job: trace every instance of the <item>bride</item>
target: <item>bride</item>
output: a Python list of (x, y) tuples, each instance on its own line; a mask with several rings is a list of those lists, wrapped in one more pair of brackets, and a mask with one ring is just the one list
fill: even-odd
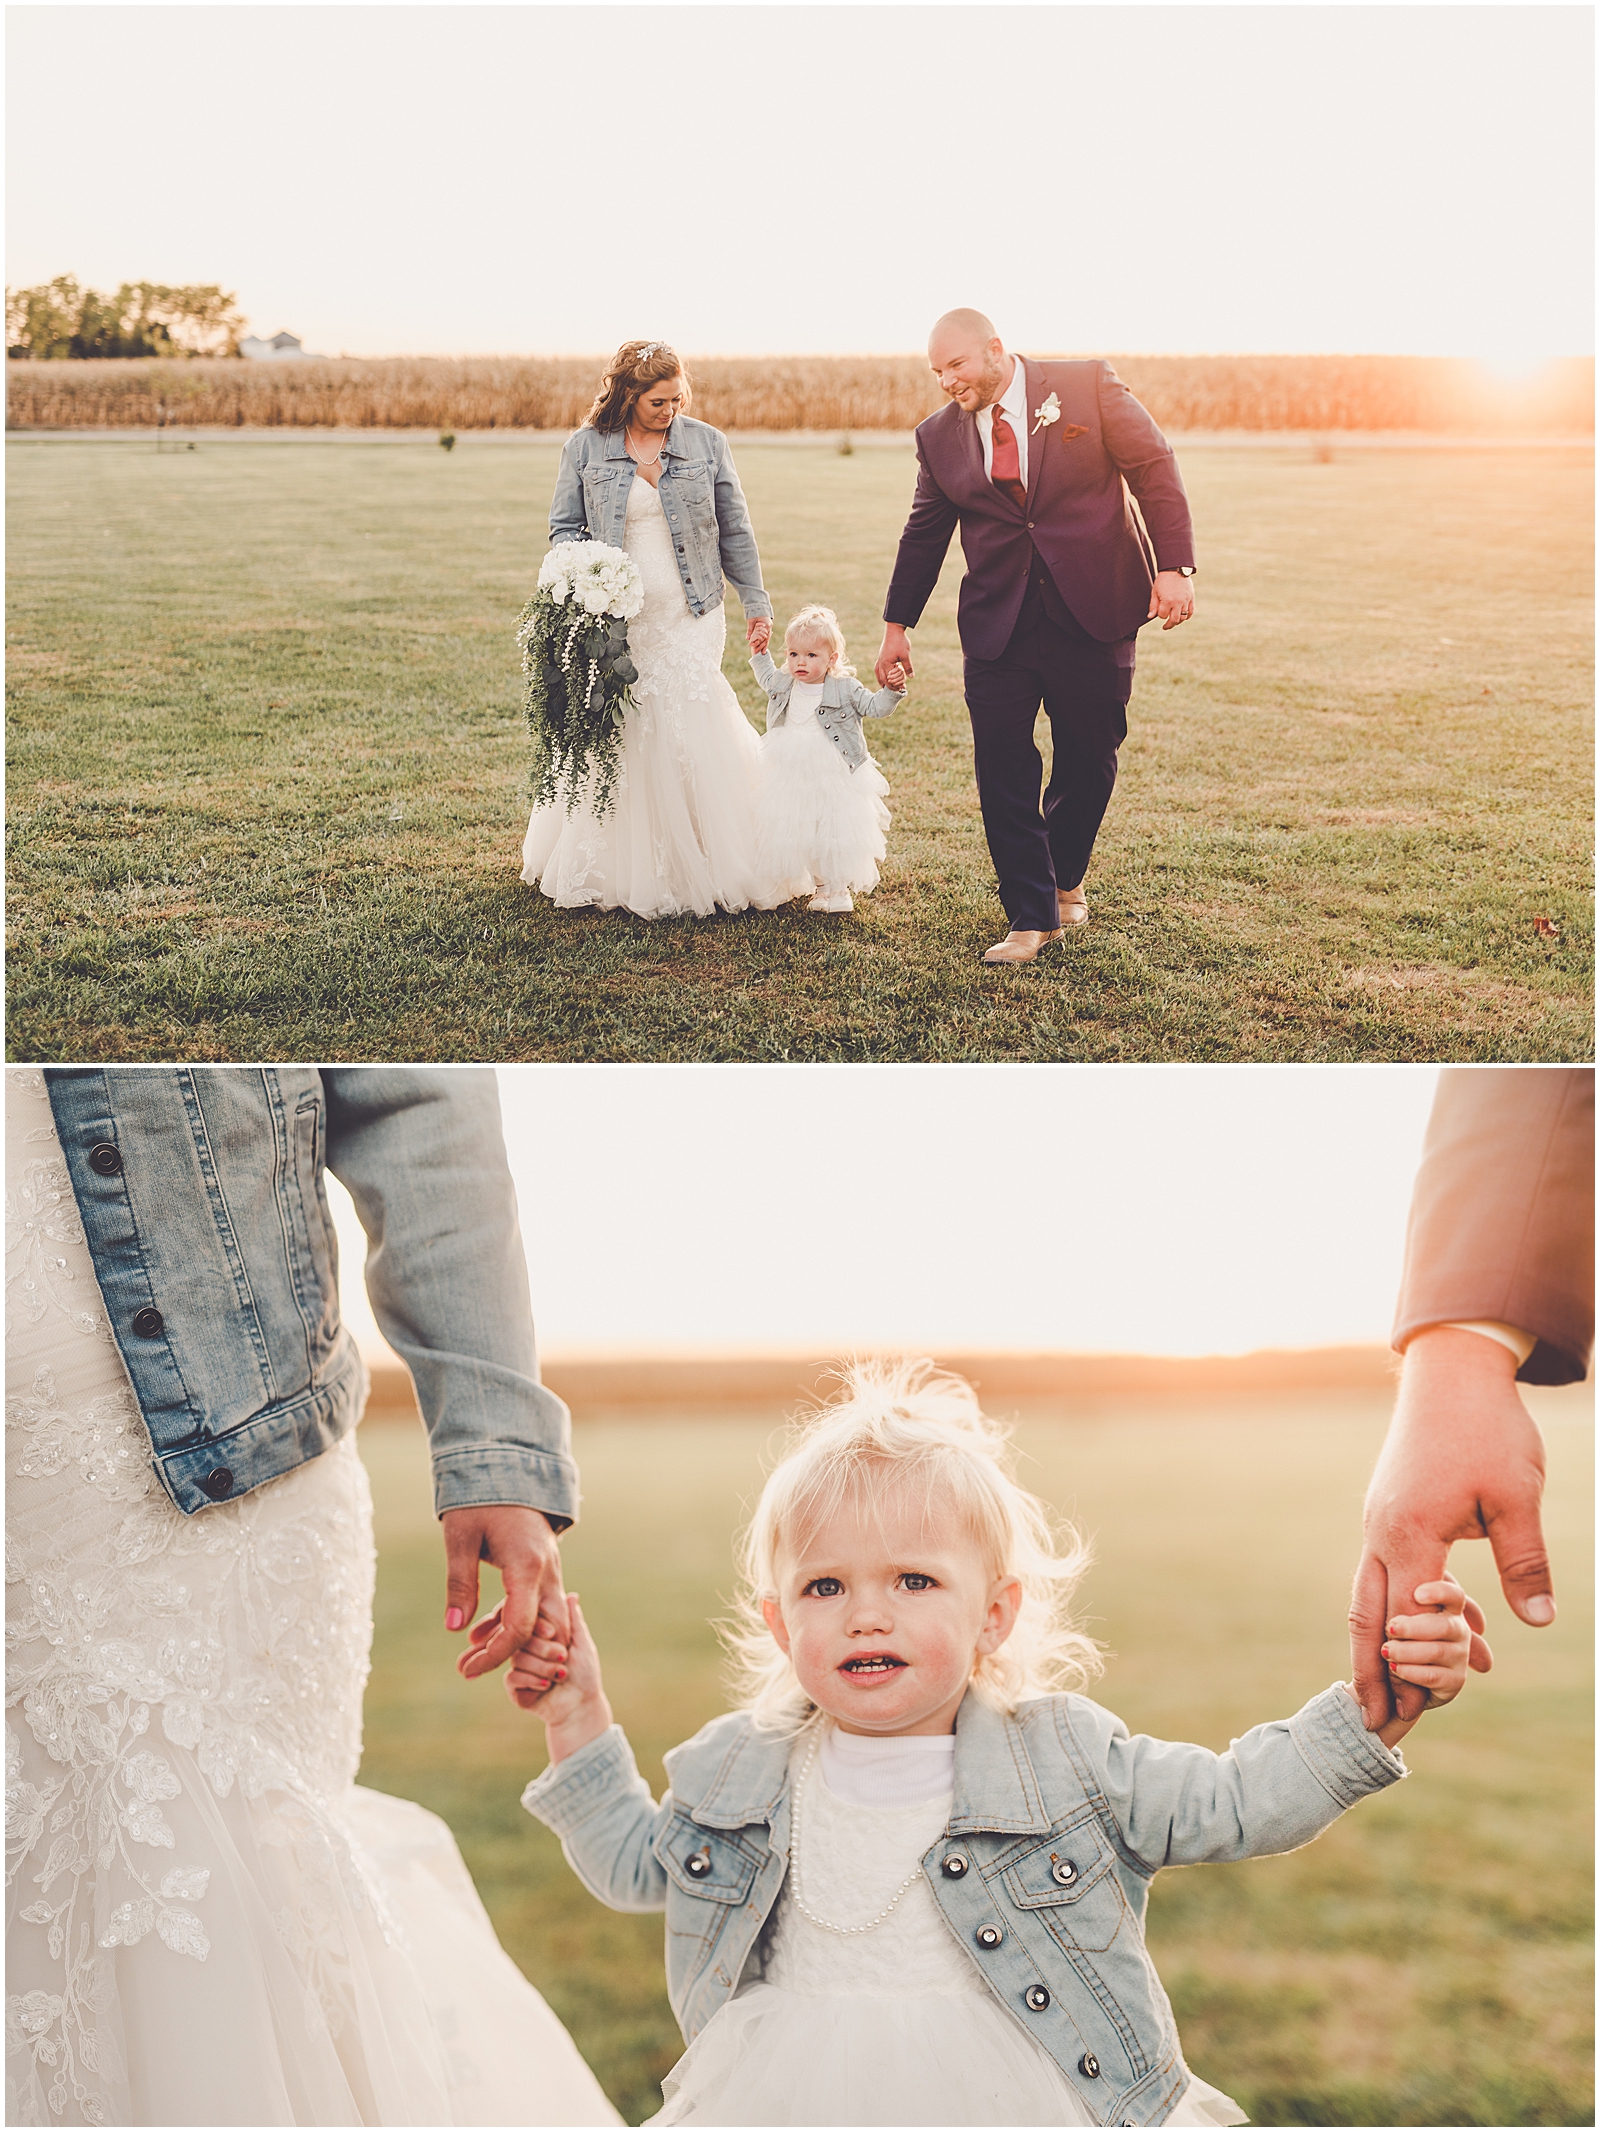
[[(559, 2021), (500, 1947), (447, 1825), (418, 1805), (356, 1785), (375, 1586), (372, 1505), (353, 1429), (365, 1375), (341, 1323), (320, 1156), (324, 1129), (343, 1176), (385, 1214), (375, 1301), (409, 1299), (412, 1327), (436, 1312), (474, 1357), (415, 1349), (424, 1402), (533, 1417), (557, 1404), (527, 1375), (526, 1281), (492, 1099), (455, 1076), (280, 1068), (90, 1071), (6, 1074), (7, 1914), (6, 2122), (11, 2125), (601, 2125), (620, 2121)], [(560, 1449), (519, 1451), (455, 1412), (442, 1488), (523, 1467), (563, 1486)], [(129, 1310), (147, 1278), (166, 1309)], [(474, 1206), (452, 1237), (451, 1195)]]
[(564, 446), (551, 513), (551, 542), (590, 538), (626, 549), (641, 571), (644, 608), (629, 624), (629, 654), (638, 670), (612, 808), (599, 819), (581, 794), (569, 813), (566, 793), (533, 810), (524, 843), (522, 879), (564, 907), (624, 908), (644, 918), (776, 907), (808, 884), (763, 878), (756, 857), (754, 786), (760, 744), (720, 668), (725, 644), (724, 577), (741, 597), (751, 650), (767, 648), (772, 619), (745, 501), (724, 435), (687, 415), (691, 383), (677, 355), (662, 342), (628, 341), (607, 369), (586, 422)]

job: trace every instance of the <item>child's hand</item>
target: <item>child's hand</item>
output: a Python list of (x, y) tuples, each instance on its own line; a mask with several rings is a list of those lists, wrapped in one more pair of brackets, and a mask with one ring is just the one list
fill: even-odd
[[(1419, 1585), (1412, 1596), (1418, 1611), (1389, 1618), (1382, 1654), (1393, 1676), (1423, 1690), (1427, 1696), (1426, 1708), (1441, 1708), (1456, 1698), (1465, 1684), (1471, 1640), (1467, 1611), (1477, 1611), (1455, 1579), (1447, 1575), (1438, 1581)], [(1379, 1737), (1391, 1748), (1409, 1731), (1412, 1721), (1396, 1718), (1379, 1730)]]
[(566, 1647), (537, 1638), (514, 1657), (507, 1678), (507, 1692), (521, 1709), (536, 1709), (546, 1726), (551, 1760), (557, 1763), (610, 1728), (613, 1716), (604, 1692), (598, 1651), (588, 1631), (575, 1595), (569, 1592)]
[(899, 661), (895, 661), (887, 670), (886, 685), (896, 689), (904, 689), (906, 676), (905, 668)]
[(772, 633), (772, 624), (770, 619), (762, 617), (750, 617), (746, 625), (748, 646), (753, 655), (767, 651)]

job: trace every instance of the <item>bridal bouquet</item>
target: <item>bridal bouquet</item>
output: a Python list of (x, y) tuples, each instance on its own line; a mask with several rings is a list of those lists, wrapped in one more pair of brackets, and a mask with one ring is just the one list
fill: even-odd
[(522, 652), (526, 713), (535, 744), (534, 803), (549, 804), (564, 787), (569, 814), (586, 784), (597, 817), (609, 812), (619, 765), (623, 722), (637, 670), (629, 656), (626, 622), (643, 607), (643, 584), (637, 566), (623, 550), (595, 541), (562, 542), (549, 551), (540, 570), (536, 591), (519, 618), (517, 640)]

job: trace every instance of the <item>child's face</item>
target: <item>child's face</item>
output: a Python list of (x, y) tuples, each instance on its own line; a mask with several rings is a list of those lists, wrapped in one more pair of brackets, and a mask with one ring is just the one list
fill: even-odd
[(778, 1595), (763, 1602), (766, 1621), (780, 1647), (790, 1656), (806, 1694), (847, 1732), (877, 1735), (935, 1734), (951, 1731), (978, 1656), (999, 1648), (1014, 1626), (1022, 1591), (1015, 1577), (991, 1578), (971, 1538), (952, 1513), (915, 1490), (891, 1489), (877, 1509), (848, 1502), (778, 1557)]
[(786, 643), (786, 666), (788, 671), (798, 679), (811, 683), (820, 683), (826, 679), (830, 670), (833, 656), (831, 645), (813, 640), (793, 639)]

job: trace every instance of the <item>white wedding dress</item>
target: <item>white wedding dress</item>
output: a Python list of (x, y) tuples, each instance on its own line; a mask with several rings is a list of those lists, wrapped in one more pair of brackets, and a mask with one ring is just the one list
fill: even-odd
[(500, 1948), (448, 1828), (416, 1804), (356, 1787), (375, 1569), (370, 1492), (353, 1438), (237, 1501), (184, 1517), (159, 1486), (132, 1386), (113, 1342), (39, 1072), (6, 1073), (7, 1533), (7, 2124), (18, 2125), (594, 2125), (620, 2122), (561, 2024)]
[(533, 811), (525, 836), (521, 879), (564, 907), (620, 907), (647, 918), (773, 907), (810, 888), (803, 876), (785, 880), (763, 878), (757, 861), (755, 799), (760, 743), (721, 670), (726, 628), (721, 606), (698, 618), (689, 611), (660, 497), (648, 480), (636, 475), (628, 496), (625, 545), (643, 576), (644, 607), (628, 624), (629, 652), (639, 673), (625, 727), (613, 807), (601, 820), (581, 798), (569, 814), (563, 796)]

